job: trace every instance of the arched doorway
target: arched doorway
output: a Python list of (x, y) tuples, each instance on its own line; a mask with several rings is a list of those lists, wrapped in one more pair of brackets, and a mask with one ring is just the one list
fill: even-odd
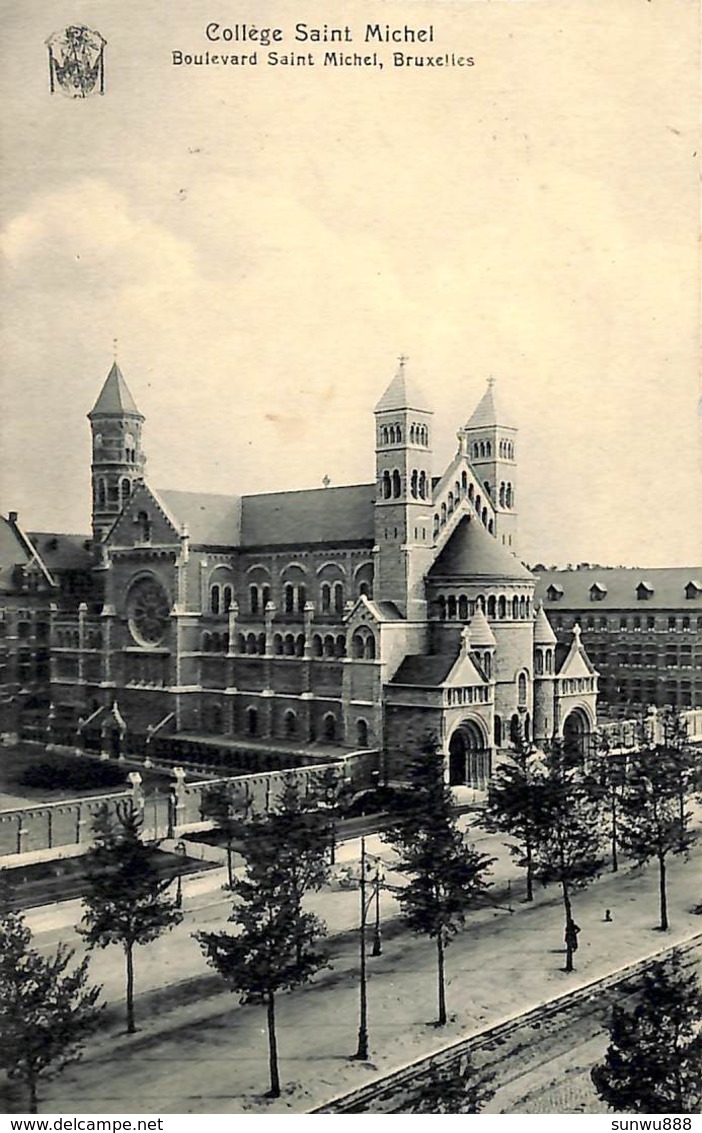
[(481, 729), (475, 721), (465, 720), (454, 730), (449, 742), (449, 785), (467, 785), (477, 788), (484, 788), (490, 774), (490, 755)]
[(579, 764), (587, 757), (588, 741), (590, 730), (590, 724), (586, 713), (580, 708), (576, 707), (569, 713), (564, 722), (563, 729), (563, 742), (564, 754), (567, 760)]

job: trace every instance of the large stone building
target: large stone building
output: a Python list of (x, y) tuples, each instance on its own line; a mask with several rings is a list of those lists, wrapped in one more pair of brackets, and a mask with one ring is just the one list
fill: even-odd
[(647, 706), (668, 707), (678, 711), (702, 707), (702, 566), (674, 568), (611, 568), (583, 565), (573, 570), (545, 570), (538, 567), (537, 599), (542, 601), (559, 641), (557, 656), (566, 649), (576, 625), (580, 628), (587, 652), (599, 672), (599, 710), (602, 715), (627, 716)]
[(378, 750), (381, 775), (400, 776), (408, 753), (430, 735), (443, 747), (450, 782), (484, 786), (497, 751), (518, 734), (537, 741), (563, 735), (579, 741), (593, 729), (598, 680), (576, 627), (565, 656), (556, 661), (556, 638), (544, 612), (535, 606), (535, 578), (517, 558), (517, 430), (498, 405), (492, 380), (474, 413), (458, 432), (455, 456), (437, 476), (432, 465), (433, 412), (402, 361), (375, 409), (375, 478), (366, 484), (249, 496), (217, 495), (155, 489), (144, 475), (143, 419), (115, 362), (89, 417), (92, 434), (93, 556), (90, 591), (74, 610), (54, 606), (51, 618), (51, 728), (57, 738), (116, 751), (153, 744), (188, 757), (206, 750), (255, 756), (280, 751), (312, 756), (322, 750)]

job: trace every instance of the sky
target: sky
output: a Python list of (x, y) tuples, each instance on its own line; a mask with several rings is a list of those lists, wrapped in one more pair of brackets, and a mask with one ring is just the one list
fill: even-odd
[[(145, 421), (147, 476), (153, 486), (239, 494), (374, 480), (374, 406), (394, 374), (399, 354), (434, 406), (434, 471), (440, 473), (456, 449), (456, 430), (468, 419), (492, 374), (501, 400), (518, 426), (520, 554), (528, 562), (658, 566), (702, 563), (700, 438), (697, 96), (699, 21), (697, 0), (494, 0), (321, 3), (190, 0), (184, 6), (119, 0), (2, 0), (1, 348), (3, 381), (1, 509), (18, 511), (26, 530), (90, 530), (90, 438), (86, 417), (116, 354)], [(257, 66), (173, 66), (171, 54), (250, 50), (205, 39), (208, 22), (282, 27), (282, 53), (310, 50), (291, 38), (297, 21), (320, 28), (325, 22), (355, 35), (344, 51), (371, 52), (362, 42), (366, 22), (434, 28), (434, 44), (380, 47), (384, 67), (323, 67), (318, 49), (313, 66), (269, 66), (261, 48)], [(49, 93), (46, 38), (72, 23), (84, 23), (105, 37), (105, 95), (76, 100)], [(474, 57), (473, 67), (394, 67), (394, 51)]]

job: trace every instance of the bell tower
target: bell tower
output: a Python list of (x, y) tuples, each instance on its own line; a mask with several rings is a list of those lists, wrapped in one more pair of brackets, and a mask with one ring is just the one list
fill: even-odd
[(402, 355), (394, 378), (375, 408), (376, 428), (376, 492), (375, 525), (377, 557), (374, 592), (378, 599), (394, 602), (409, 620), (426, 618), (426, 602), (424, 594), (424, 573), (428, 566), (433, 539), (432, 528), (432, 412), (424, 395), (408, 376), (406, 366), (408, 359)]
[(88, 415), (92, 434), (92, 520), (93, 540), (96, 545), (104, 540), (105, 536), (134, 490), (136, 483), (143, 480), (145, 460), (141, 445), (144, 417), (139, 411), (118, 365), (115, 359), (94, 407)]
[(459, 434), (472, 467), (490, 496), (496, 513), (496, 537), (499, 542), (513, 552), (517, 553), (517, 540), (518, 518), (516, 507), (517, 479), (516, 450), (517, 430), (495, 397), (495, 377), (488, 378), (487, 389), (473, 414)]

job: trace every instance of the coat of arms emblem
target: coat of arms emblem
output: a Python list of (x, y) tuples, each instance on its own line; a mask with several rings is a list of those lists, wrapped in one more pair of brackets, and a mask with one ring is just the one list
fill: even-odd
[(104, 94), (104, 49), (107, 42), (100, 33), (84, 26), (72, 25), (54, 34), (46, 41), (49, 54), (50, 80), (50, 90), (52, 94), (59, 88), (68, 98), (85, 98), (97, 93)]

